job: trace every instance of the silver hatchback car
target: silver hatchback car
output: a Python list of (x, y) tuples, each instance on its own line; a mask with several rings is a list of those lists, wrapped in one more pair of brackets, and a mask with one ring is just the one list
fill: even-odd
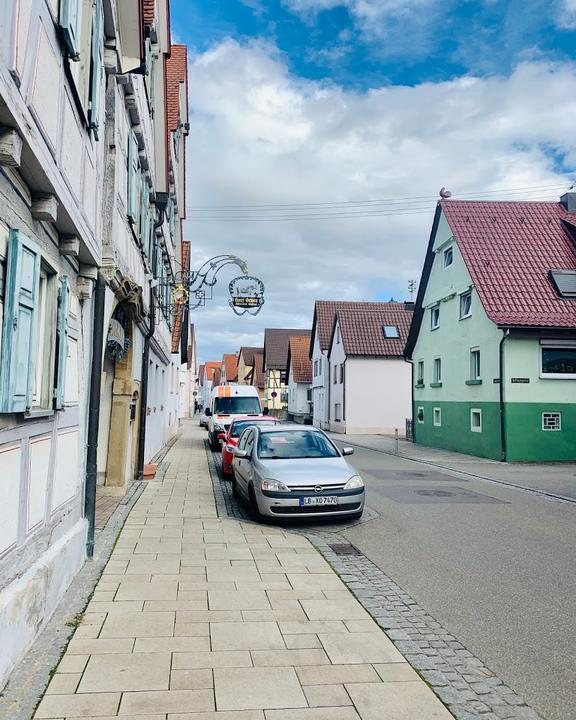
[(310, 426), (280, 424), (247, 428), (240, 437), (232, 464), (234, 489), (248, 502), (254, 517), (265, 516), (270, 518), (321, 517), (329, 516), (359, 518), (363, 513), (365, 498), (365, 490), (363, 481), (356, 471), (343, 457), (353, 453), (353, 448), (345, 448), (341, 451), (322, 431)]

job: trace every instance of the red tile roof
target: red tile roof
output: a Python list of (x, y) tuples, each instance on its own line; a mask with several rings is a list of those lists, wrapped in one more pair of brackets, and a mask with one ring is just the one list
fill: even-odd
[[(176, 306), (174, 312), (174, 319), (172, 331), (172, 340), (171, 345), (172, 353), (178, 353), (180, 345), (183, 319), (185, 315), (185, 306)], [(190, 267), (190, 241), (182, 241), (182, 268), (184, 273), (188, 274)]]
[[(336, 314), (339, 309), (352, 309), (356, 307), (360, 307), (377, 310), (382, 304), (381, 302), (365, 302), (343, 301), (326, 301), (318, 300), (315, 304), (311, 343), (309, 355), (312, 356), (312, 346), (315, 330), (317, 327), (319, 339), (320, 348), (323, 352), (329, 347)], [(402, 302), (397, 304), (402, 307)]]
[(567, 211), (560, 202), (494, 202), (449, 200), (440, 202), (486, 313), (493, 322), (503, 325), (570, 328), (576, 328), (576, 302), (560, 298), (549, 276), (550, 269), (565, 269), (576, 270), (576, 234), (572, 237), (565, 224), (576, 222), (576, 215)]
[(180, 122), (180, 83), (187, 83), (187, 46), (178, 44), (172, 44), (170, 56), (166, 58), (166, 112), (167, 128), (172, 131), (177, 130)]
[(309, 349), (310, 341), (308, 336), (301, 336), (299, 337), (290, 337), (289, 342), (289, 349), (287, 365), (288, 373), (291, 365), (294, 382), (299, 383), (312, 383), (312, 363), (309, 356)]
[(275, 369), (286, 370), (286, 364), (290, 337), (305, 337), (310, 338), (311, 330), (296, 329), (269, 328), (265, 329), (264, 344), (264, 361), (266, 369)]
[[(365, 303), (366, 307), (358, 307), (342, 309), (337, 312), (337, 318), (339, 323), (344, 350), (347, 356), (382, 357), (402, 357), (413, 315), (413, 310), (406, 308), (403, 303), (389, 302), (391, 303), (380, 303), (378, 309), (372, 308), (373, 303)], [(384, 326), (392, 326), (397, 327), (399, 338), (386, 338), (384, 332)]]
[(238, 355), (238, 362), (243, 355), (244, 363), (247, 366), (252, 366), (254, 361), (254, 356), (256, 352), (263, 352), (263, 347), (256, 347), (242, 346)]
[(217, 366), (219, 367), (216, 367), (213, 373), (212, 380), (212, 387), (216, 387), (216, 386), (220, 385), (221, 379), (221, 365)]
[(221, 366), (221, 362), (207, 362), (205, 365), (205, 369), (206, 377), (207, 381), (212, 381), (214, 377), (216, 370), (220, 370)]
[(251, 378), (251, 384), (259, 389), (265, 389), (265, 380), (263, 356), (263, 352), (256, 352), (254, 356), (254, 364), (253, 369), (250, 374)]
[(237, 381), (238, 377), (237, 363), (238, 359), (238, 354), (224, 354), (222, 362), (222, 368), (225, 369), (226, 380), (228, 383)]

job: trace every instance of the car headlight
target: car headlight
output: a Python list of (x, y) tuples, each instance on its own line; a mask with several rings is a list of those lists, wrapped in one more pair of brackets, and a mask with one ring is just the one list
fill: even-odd
[(279, 481), (275, 480), (268, 480), (264, 479), (261, 484), (261, 489), (265, 491), (280, 492), (290, 492), (290, 488), (289, 488), (283, 483)]
[(362, 479), (359, 475), (353, 475), (348, 481), (344, 487), (344, 490), (348, 490), (362, 488), (364, 487), (364, 483)]
[(225, 430), (224, 426), (220, 424), (216, 423), (214, 425), (214, 431), (219, 432), (224, 432)]
[(232, 445), (226, 445), (226, 451), (233, 454), (236, 446)]

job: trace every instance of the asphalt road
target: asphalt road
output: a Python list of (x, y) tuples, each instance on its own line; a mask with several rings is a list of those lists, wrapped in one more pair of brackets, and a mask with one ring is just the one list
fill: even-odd
[(379, 515), (373, 519), (342, 530), (342, 534), (408, 593), (547, 720), (574, 720), (576, 711), (576, 504), (563, 502), (460, 475), (371, 450), (358, 449), (349, 460), (366, 480), (368, 507)]

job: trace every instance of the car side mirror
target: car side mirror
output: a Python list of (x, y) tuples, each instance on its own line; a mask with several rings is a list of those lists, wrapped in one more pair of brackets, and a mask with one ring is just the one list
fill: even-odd
[(344, 456), (348, 456), (354, 454), (354, 448), (350, 447), (343, 447), (342, 450), (342, 455)]
[(226, 436), (227, 437), (225, 433), (219, 433), (217, 437), (218, 437), (219, 440), (226, 440)]
[(237, 448), (236, 448), (234, 452), (235, 457), (239, 459), (246, 459), (250, 456), (248, 454), (245, 450), (241, 450)]
[(210, 417), (212, 414), (211, 410), (210, 409), (206, 409), (205, 412), (206, 417)]

